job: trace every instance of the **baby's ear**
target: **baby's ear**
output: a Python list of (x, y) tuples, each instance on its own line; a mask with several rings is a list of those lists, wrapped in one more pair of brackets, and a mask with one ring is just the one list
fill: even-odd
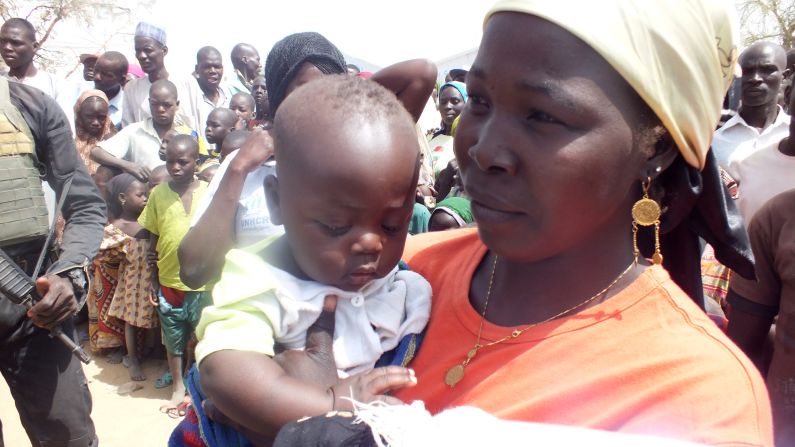
[(270, 215), (271, 222), (276, 225), (283, 225), (279, 194), (278, 189), (278, 178), (272, 174), (265, 177), (263, 186), (265, 191), (266, 200)]

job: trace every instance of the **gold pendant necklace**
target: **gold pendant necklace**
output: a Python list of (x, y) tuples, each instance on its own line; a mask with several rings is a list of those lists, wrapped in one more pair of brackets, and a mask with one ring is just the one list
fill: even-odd
[(555, 315), (540, 322), (532, 324), (521, 329), (514, 330), (509, 334), (495, 341), (480, 345), (487, 307), (492, 290), (495, 273), (499, 256), (495, 256), (490, 275), (484, 307), (482, 312), (480, 325), (474, 346), (467, 352), (466, 357), (462, 363), (454, 365), (447, 370), (444, 380), (446, 384), (452, 388), (464, 378), (465, 369), (468, 365), (475, 357), (480, 349), (487, 348), (518, 337), (531, 328), (553, 320), (562, 316), (592, 301), (606, 293), (627, 274), (636, 263), (635, 260), (616, 278), (606, 287), (588, 299)]

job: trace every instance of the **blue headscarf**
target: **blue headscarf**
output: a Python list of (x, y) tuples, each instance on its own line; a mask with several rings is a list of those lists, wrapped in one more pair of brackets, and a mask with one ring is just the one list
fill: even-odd
[(451, 81), (444, 84), (440, 87), (439, 92), (439, 96), (445, 88), (449, 87), (453, 87), (458, 90), (462, 97), (465, 103), (466, 101), (467, 103), (468, 97), (465, 84), (460, 82), (455, 81)]

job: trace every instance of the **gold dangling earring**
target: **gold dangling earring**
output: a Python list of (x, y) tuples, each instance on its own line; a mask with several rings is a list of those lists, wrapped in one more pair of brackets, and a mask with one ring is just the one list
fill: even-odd
[(653, 265), (661, 265), (663, 261), (663, 257), (660, 250), (660, 225), (661, 209), (659, 204), (648, 196), (648, 192), (651, 182), (651, 178), (647, 176), (647, 180), (642, 182), (643, 193), (643, 197), (634, 204), (632, 209), (633, 245), (634, 254), (636, 263), (640, 256), (637, 240), (638, 225), (645, 226), (655, 225), (655, 251), (652, 258)]

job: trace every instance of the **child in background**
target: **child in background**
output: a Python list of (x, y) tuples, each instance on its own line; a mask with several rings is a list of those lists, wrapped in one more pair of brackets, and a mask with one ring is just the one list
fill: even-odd
[(239, 149), (250, 135), (250, 131), (246, 130), (235, 130), (227, 135), (222, 144), (220, 154), (219, 162), (222, 163), (229, 154)]
[[(296, 89), (281, 105), (273, 129), (277, 176), (268, 175), (265, 184), (273, 220), (285, 226), (286, 235), (272, 237), (246, 248), (230, 251), (221, 280), (213, 290), (214, 305), (206, 308), (197, 331), (199, 342), (196, 352), (204, 389), (220, 411), (249, 429), (263, 433), (263, 427), (257, 421), (268, 420), (272, 428), (299, 417), (322, 414), (333, 409), (350, 409), (352, 389), (357, 400), (387, 399), (379, 394), (415, 383), (411, 371), (397, 366), (372, 370), (383, 354), (409, 342), (416, 350), (417, 334), (421, 333), (429, 317), (431, 291), (428, 283), (416, 273), (398, 268), (413, 207), (418, 174), (419, 152), (413, 121), (394, 94), (374, 82), (342, 75), (320, 78)], [(318, 382), (291, 377), (273, 358), (277, 344), (283, 350), (303, 349), (309, 328), (326, 308), (329, 294), (337, 297), (330, 370), (334, 376)], [(395, 363), (404, 366), (413, 353)]]
[(141, 347), (138, 342), (144, 338), (140, 329), (150, 329), (159, 326), (154, 308), (150, 303), (152, 293), (151, 286), (151, 268), (147, 260), (149, 248), (149, 234), (137, 221), (147, 203), (148, 186), (129, 174), (125, 173), (111, 179), (108, 185), (108, 206), (115, 218), (106, 226), (106, 232), (122, 242), (118, 271), (118, 280), (107, 315), (124, 323), (124, 334), (130, 379), (134, 381), (142, 381), (146, 379), (141, 366)]
[(171, 180), (165, 165), (166, 164), (155, 167), (150, 174), (148, 181), (149, 190), (150, 192), (158, 185), (164, 182), (167, 182)]
[(217, 172), (220, 165), (218, 160), (207, 160), (199, 169), (197, 175), (198, 179), (205, 182), (209, 184), (212, 180)]
[(204, 288), (190, 289), (180, 281), (177, 249), (188, 228), (196, 205), (206, 191), (208, 185), (194, 177), (199, 151), (198, 144), (191, 136), (177, 135), (170, 140), (166, 149), (166, 168), (172, 180), (157, 186), (151, 191), (147, 205), (137, 221), (150, 232), (150, 248), (157, 256), (157, 264), (152, 276), (154, 290), (159, 290), (160, 304), (158, 312), (162, 329), (163, 341), (166, 347), (170, 372), (173, 378), (173, 391), (170, 404), (161, 407), (161, 411), (170, 413), (178, 409), (185, 395), (182, 359), (187, 340), (198, 322), (202, 310), (210, 301), (209, 294), (204, 292)]
[(211, 153), (211, 158), (217, 158), (220, 152), (223, 141), (226, 136), (235, 129), (236, 124), (238, 120), (238, 115), (230, 109), (219, 107), (210, 112), (207, 119), (205, 133), (206, 140), (211, 144), (215, 145)]
[[(88, 294), (87, 301), (89, 345), (93, 353), (107, 353), (107, 362), (115, 364), (122, 362), (123, 353), (120, 348), (124, 345), (124, 322), (108, 314), (117, 286), (120, 274), (120, 268), (124, 253), (127, 236), (110, 222), (105, 226), (103, 237), (98, 252), (92, 262), (93, 270), (93, 279)], [(105, 197), (108, 208), (109, 222), (115, 221), (121, 214), (121, 205), (115, 207), (113, 202), (118, 202), (118, 194), (126, 190), (127, 183), (115, 181), (120, 175), (108, 180), (104, 187), (106, 192)], [(97, 173), (103, 172), (101, 165)]]
[[(107, 166), (103, 165), (99, 165), (96, 170), (92, 177), (93, 180), (99, 191), (100, 195), (104, 198), (106, 197), (106, 187), (107, 183), (114, 177), (118, 175), (122, 172), (120, 169)], [(109, 214), (109, 220), (113, 217)]]
[(171, 129), (165, 133), (162, 139), (160, 144), (158, 153), (160, 160), (165, 162), (166, 158), (166, 148), (171, 138), (176, 135), (181, 134), (177, 130)]
[(429, 231), (442, 231), (452, 229), (461, 228), (473, 223), (474, 219), (472, 214), (470, 200), (463, 197), (448, 197), (437, 204), (431, 214), (429, 225)]
[(229, 106), (229, 109), (235, 112), (238, 117), (238, 121), (236, 125), (236, 130), (245, 130), (250, 128), (250, 124), (255, 117), (256, 109), (256, 103), (254, 98), (251, 94), (244, 92), (239, 92), (232, 96)]

